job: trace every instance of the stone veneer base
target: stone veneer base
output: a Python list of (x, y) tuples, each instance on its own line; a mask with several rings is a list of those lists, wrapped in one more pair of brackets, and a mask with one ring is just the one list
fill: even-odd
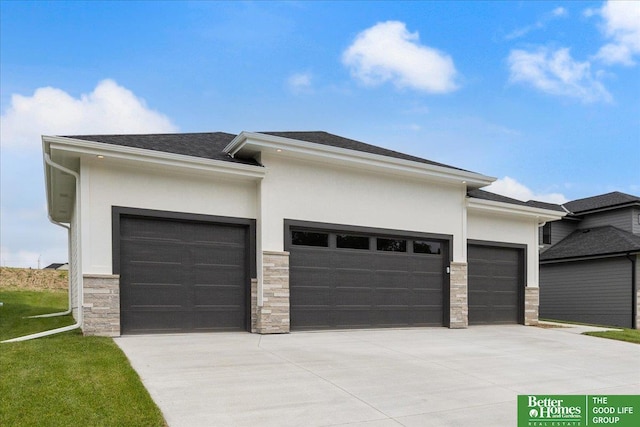
[(467, 263), (459, 262), (451, 262), (450, 267), (450, 320), (449, 327), (453, 329), (468, 328), (468, 270)]
[(95, 275), (92, 274), (83, 276), (83, 323), (82, 328), (84, 335), (108, 336), (113, 337), (120, 336), (120, 308), (119, 275)]
[(525, 287), (524, 316), (524, 324), (528, 326), (538, 324), (539, 306), (539, 287)]
[(290, 330), (290, 308), (289, 275), (289, 252), (281, 252), (263, 251), (263, 305), (257, 307), (256, 314), (256, 332), (263, 334), (288, 333)]

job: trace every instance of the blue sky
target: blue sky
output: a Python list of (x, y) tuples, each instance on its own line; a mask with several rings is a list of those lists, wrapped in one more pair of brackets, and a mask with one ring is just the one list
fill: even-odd
[(471, 1), (430, 2), (1, 2), (0, 20), (1, 154), (0, 180), (2, 265), (35, 267), (66, 260), (66, 233), (46, 220), (40, 134), (159, 132), (322, 130), (497, 177), (490, 190), (525, 200), (531, 198), (560, 202), (615, 191), (640, 195), (640, 2)]

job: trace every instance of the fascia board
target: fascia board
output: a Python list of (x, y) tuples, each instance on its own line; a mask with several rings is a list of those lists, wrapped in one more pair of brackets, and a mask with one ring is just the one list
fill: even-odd
[(496, 178), (483, 175), (472, 172), (458, 170), (440, 166), (427, 164), (375, 154), (341, 148), (259, 133), (242, 132), (223, 150), (233, 156), (246, 147), (255, 147), (257, 152), (264, 148), (276, 150), (280, 149), (287, 152), (348, 162), (376, 168), (392, 170), (397, 172), (415, 175), (427, 176), (460, 183), (464, 181), (471, 187), (476, 188), (483, 187), (492, 183)]
[(66, 137), (43, 136), (44, 150), (58, 150), (87, 155), (104, 155), (105, 157), (151, 163), (163, 166), (169, 166), (243, 176), (254, 178), (263, 178), (266, 173), (266, 168), (262, 167), (202, 158), (159, 151), (136, 148), (75, 139)]
[(521, 216), (522, 217), (536, 218), (541, 221), (552, 221), (559, 220), (567, 214), (556, 211), (550, 210), (526, 206), (480, 199), (468, 198), (467, 201), (467, 207), (471, 210), (490, 212), (501, 214)]

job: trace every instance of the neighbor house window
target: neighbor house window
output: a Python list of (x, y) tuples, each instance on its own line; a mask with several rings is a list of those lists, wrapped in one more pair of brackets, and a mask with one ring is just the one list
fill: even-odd
[(301, 231), (292, 231), (292, 244), (295, 245), (311, 246), (322, 247), (328, 247), (328, 234), (326, 233), (313, 232)]
[(377, 250), (380, 251), (403, 252), (406, 252), (407, 248), (407, 240), (393, 239), (377, 238)]
[(549, 222), (543, 226), (543, 230), (542, 243), (545, 244), (551, 244), (551, 223)]
[(359, 249), (368, 250), (369, 248), (369, 237), (363, 236), (352, 235), (338, 234), (336, 237), (336, 244), (337, 248)]
[(413, 242), (413, 249), (414, 253), (425, 254), (441, 254), (441, 243), (432, 241), (423, 241), (417, 240)]

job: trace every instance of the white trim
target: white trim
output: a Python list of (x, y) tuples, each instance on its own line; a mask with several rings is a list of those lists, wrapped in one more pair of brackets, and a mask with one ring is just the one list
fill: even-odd
[(567, 214), (557, 211), (527, 206), (474, 198), (469, 197), (467, 200), (467, 207), (472, 210), (483, 211), (533, 218), (537, 218), (539, 222), (560, 220)]
[(160, 151), (123, 146), (98, 142), (80, 140), (68, 137), (48, 136), (43, 136), (43, 142), (52, 150), (57, 150), (80, 154), (96, 156), (101, 155), (111, 158), (144, 162), (166, 166), (171, 166), (206, 171), (245, 176), (255, 178), (263, 178), (266, 172), (264, 167), (244, 164), (171, 153)]
[(331, 146), (265, 134), (248, 132), (242, 132), (223, 149), (233, 157), (243, 149), (259, 152), (263, 149), (282, 150), (288, 153), (294, 153), (343, 161), (369, 166), (442, 179), (459, 183), (463, 181), (473, 188), (483, 187), (492, 183), (496, 178), (458, 169), (419, 162)]

